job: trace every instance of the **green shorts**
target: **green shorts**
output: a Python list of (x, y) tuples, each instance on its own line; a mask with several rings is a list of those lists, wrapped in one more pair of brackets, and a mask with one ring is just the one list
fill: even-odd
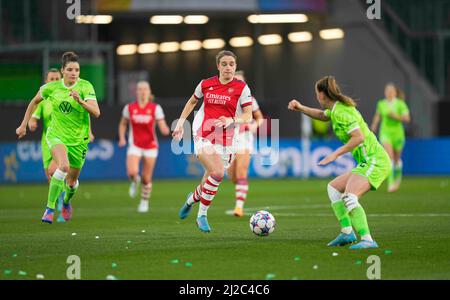
[(51, 152), (46, 142), (45, 137), (41, 142), (41, 148), (43, 165), (44, 169), (48, 169), (50, 164), (52, 160), (52, 157)]
[(66, 146), (60, 139), (55, 137), (51, 137), (47, 135), (46, 139), (48, 147), (49, 147), (50, 151), (52, 150), (55, 145), (59, 144), (64, 145), (67, 151), (68, 158), (69, 162), (69, 166), (72, 168), (81, 169), (84, 165), (88, 149), (88, 143), (72, 146)]
[(357, 174), (367, 178), (371, 186), (371, 190), (377, 190), (382, 183), (387, 178), (391, 171), (392, 165), (389, 157), (385, 150), (380, 147), (380, 149), (378, 153), (368, 157), (368, 162), (363, 162), (359, 163), (356, 167), (352, 169), (352, 174)]
[(379, 140), (380, 138), (380, 143), (384, 145), (384, 144), (388, 144), (392, 146), (394, 151), (396, 151), (397, 152), (402, 150), (404, 146), (405, 142), (405, 137), (401, 135), (396, 135), (380, 134)]

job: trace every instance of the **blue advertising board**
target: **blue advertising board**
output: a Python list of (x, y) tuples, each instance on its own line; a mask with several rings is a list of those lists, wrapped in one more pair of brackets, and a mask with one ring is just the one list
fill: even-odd
[[(350, 154), (346, 154), (330, 165), (321, 168), (316, 164), (342, 144), (337, 141), (314, 141), (294, 139), (280, 139), (277, 149), (270, 149), (271, 153), (267, 154), (269, 149), (260, 148), (252, 158), (249, 171), (250, 177), (271, 178), (296, 177), (333, 177), (351, 170), (356, 165)], [(0, 183), (45, 182), (45, 176), (42, 167), (40, 141), (21, 141), (16, 143), (0, 143)], [(436, 138), (434, 139), (411, 139), (406, 142), (403, 158), (405, 175), (450, 175), (450, 138)], [(86, 162), (81, 173), (80, 180), (123, 180), (127, 178), (125, 165), (126, 153), (126, 148), (118, 148), (116, 141), (104, 140), (98, 140), (89, 145)], [(154, 178), (198, 178), (202, 176), (203, 170), (195, 155), (181, 153), (172, 150), (172, 142), (168, 140), (161, 140), (158, 159), (154, 174)], [(190, 144), (187, 149), (192, 149)]]

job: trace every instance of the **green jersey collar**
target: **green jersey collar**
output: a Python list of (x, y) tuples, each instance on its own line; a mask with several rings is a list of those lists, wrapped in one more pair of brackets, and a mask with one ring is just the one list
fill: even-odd
[(71, 86), (66, 86), (64, 82), (64, 78), (62, 78), (61, 81), (63, 86), (68, 89), (72, 89), (79, 81), (79, 78), (77, 79), (75, 83)]

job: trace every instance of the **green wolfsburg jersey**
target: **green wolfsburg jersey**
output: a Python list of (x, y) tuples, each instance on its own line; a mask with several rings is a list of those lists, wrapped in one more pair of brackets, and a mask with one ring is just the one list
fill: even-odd
[(379, 143), (376, 137), (368, 127), (358, 110), (354, 107), (346, 105), (340, 102), (336, 102), (331, 111), (328, 109), (324, 110), (325, 115), (331, 118), (333, 130), (340, 141), (345, 144), (350, 140), (351, 136), (350, 134), (353, 130), (360, 129), (365, 138), (363, 142), (352, 150), (352, 155), (358, 164), (364, 162), (369, 163), (370, 158), (380, 151), (384, 152), (383, 148)]
[(75, 146), (89, 142), (89, 128), (90, 124), (89, 113), (74, 99), (70, 96), (70, 92), (74, 90), (78, 92), (82, 100), (86, 101), (91, 99), (96, 100), (94, 88), (90, 82), (80, 78), (75, 84), (70, 87), (66, 87), (63, 80), (51, 82), (42, 86), (40, 90), (41, 96), (52, 105), (51, 120), (47, 130), (47, 135), (58, 138), (67, 146)]
[(402, 122), (398, 120), (393, 119), (388, 116), (391, 111), (398, 115), (403, 116), (409, 114), (409, 110), (405, 102), (402, 100), (396, 98), (389, 102), (386, 98), (378, 101), (376, 112), (380, 114), (381, 120), (380, 131), (380, 135), (397, 136), (404, 136), (404, 128)]

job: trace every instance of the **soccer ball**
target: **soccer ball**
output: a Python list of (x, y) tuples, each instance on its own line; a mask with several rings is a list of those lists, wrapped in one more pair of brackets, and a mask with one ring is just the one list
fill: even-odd
[(266, 211), (262, 210), (261, 210), (254, 213), (250, 219), (250, 228), (253, 233), (258, 236), (267, 236), (274, 231), (276, 224), (275, 218), (274, 218), (272, 214)]

